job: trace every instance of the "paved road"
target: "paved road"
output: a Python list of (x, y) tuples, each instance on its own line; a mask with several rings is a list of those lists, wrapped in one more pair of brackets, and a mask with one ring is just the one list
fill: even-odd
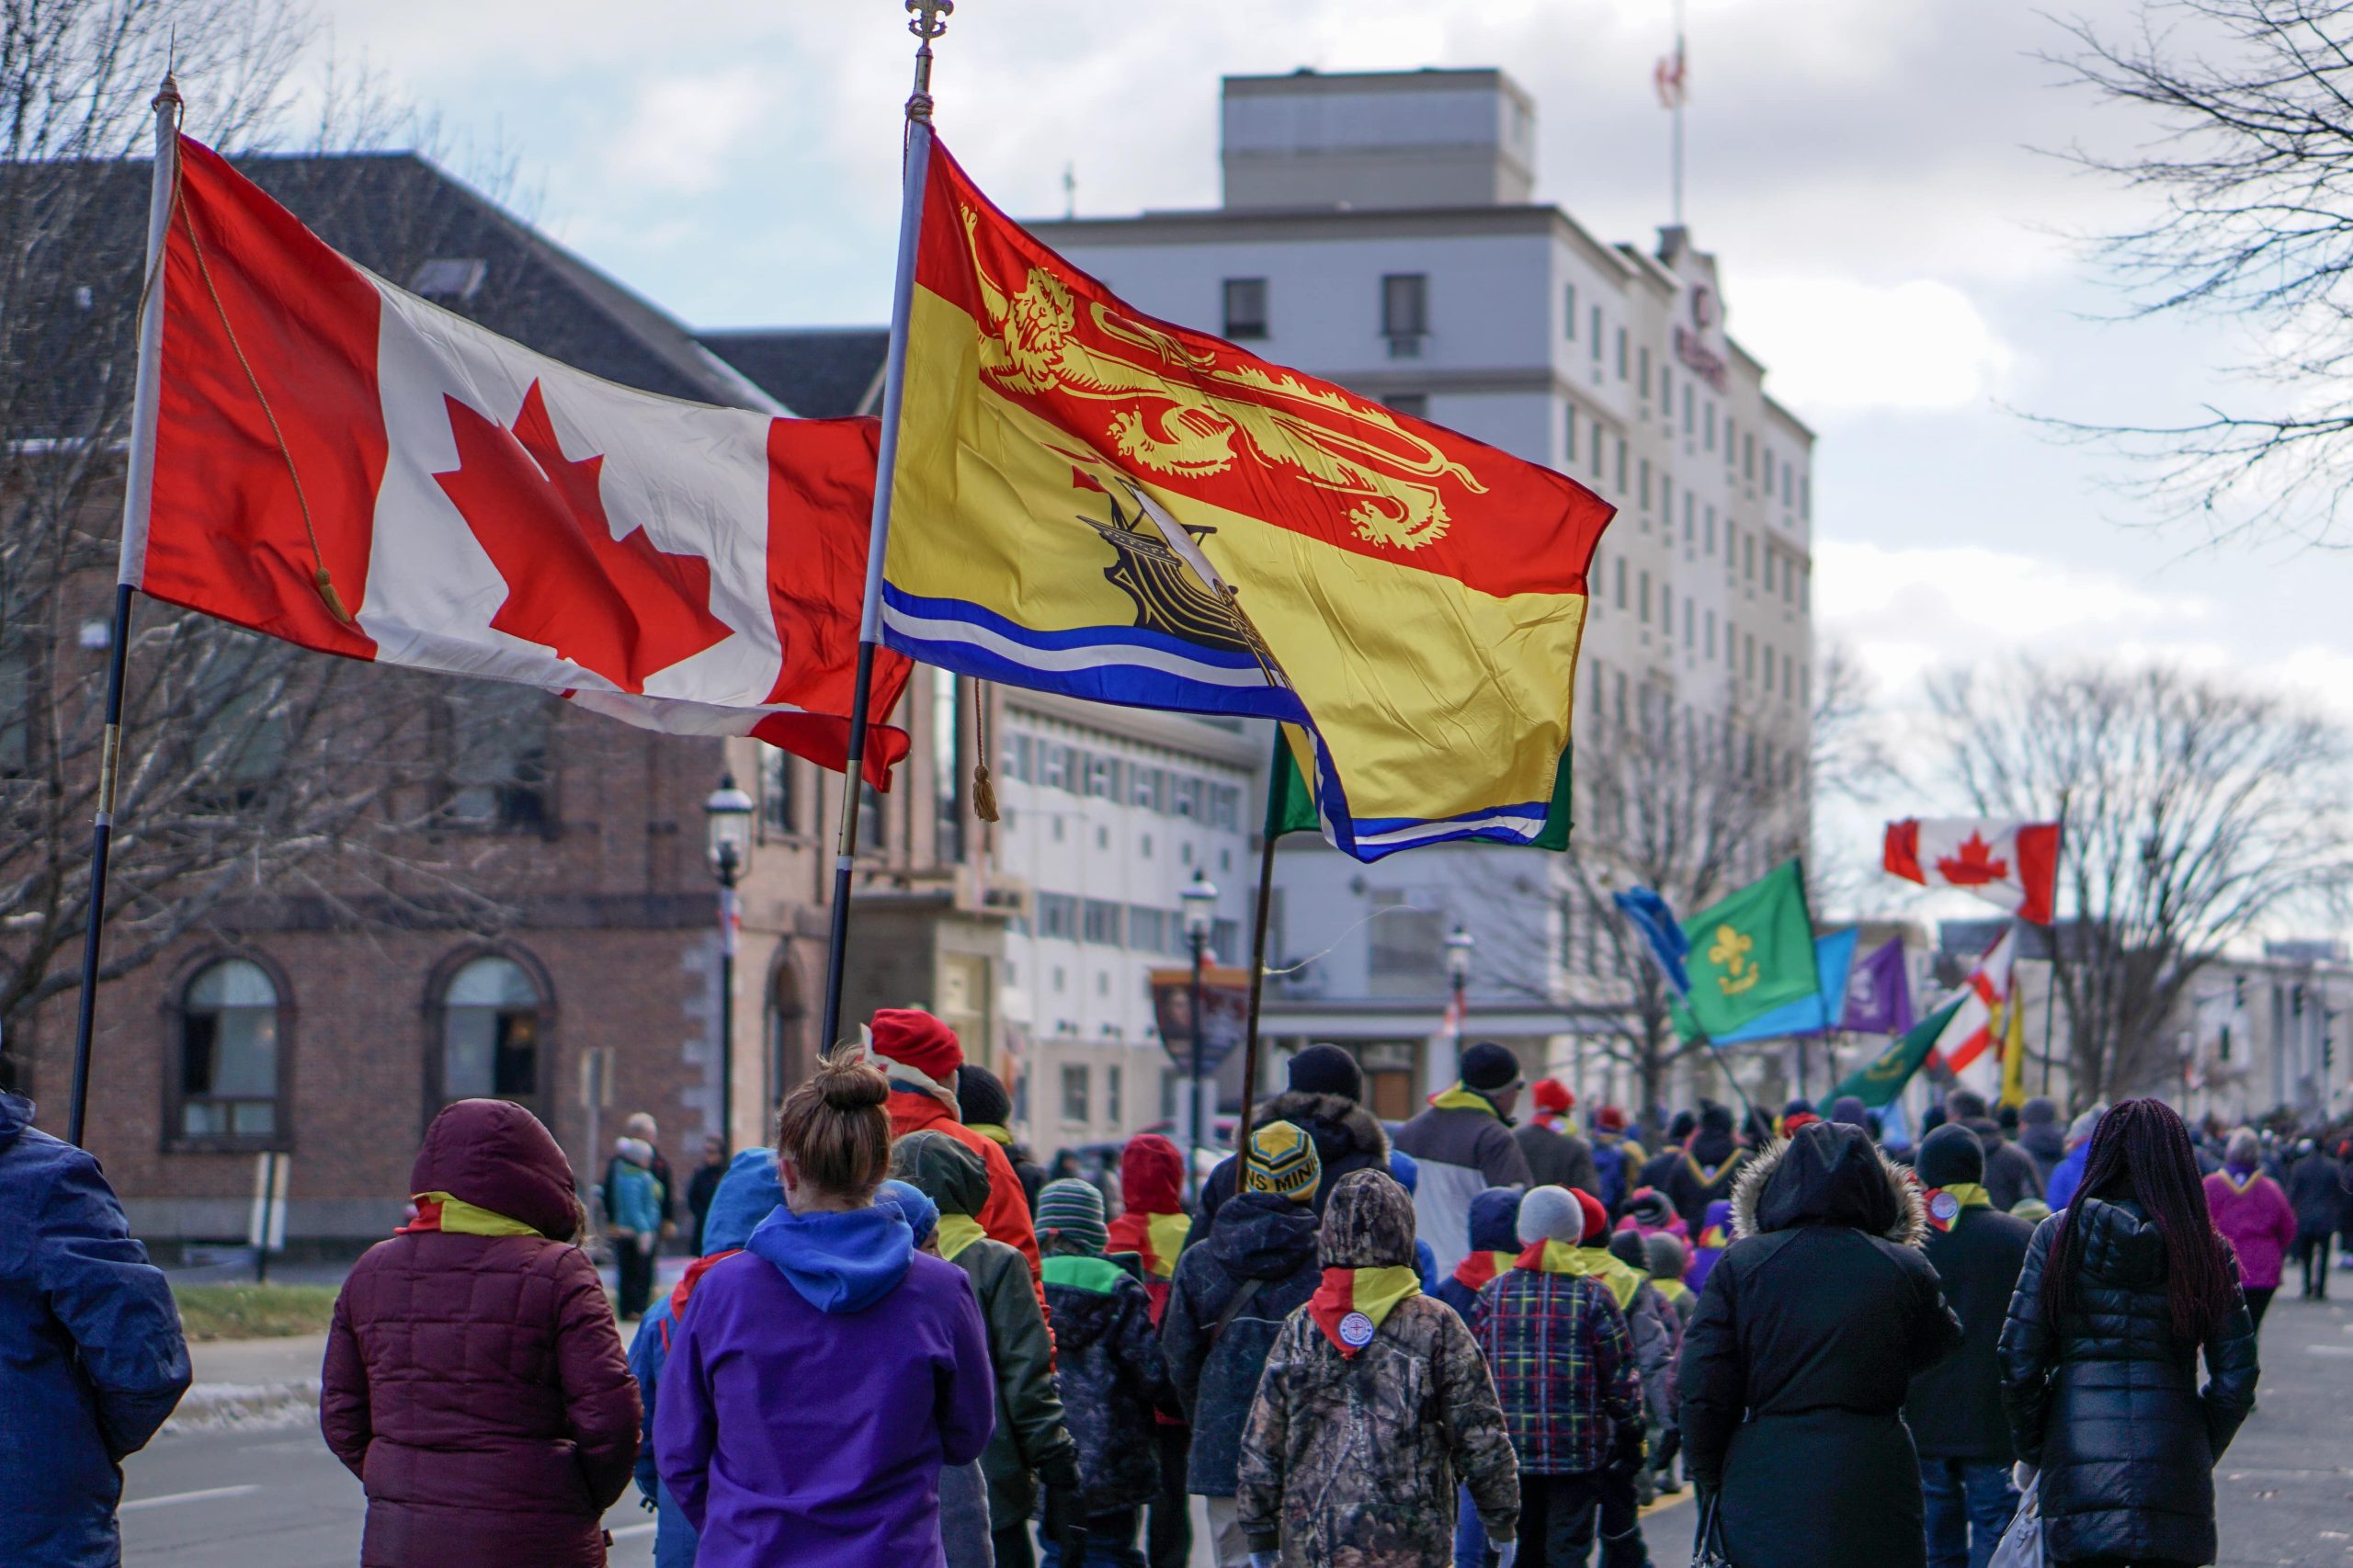
[[(2266, 1324), (2259, 1407), (2218, 1471), (2224, 1568), (2353, 1568), (2353, 1278), (2338, 1276), (2347, 1300), (2321, 1305), (2282, 1298)], [(356, 1559), (363, 1501), (358, 1487), (306, 1426), (268, 1431), (192, 1434), (163, 1437), (130, 1463), (122, 1534), (131, 1568), (347, 1568)], [(1688, 1563), (1693, 1517), (1688, 1498), (1653, 1510), (1643, 1522), (1653, 1561), (1664, 1568)], [(607, 1518), (616, 1534), (615, 1568), (648, 1568), (653, 1538), (648, 1518), (627, 1500)]]

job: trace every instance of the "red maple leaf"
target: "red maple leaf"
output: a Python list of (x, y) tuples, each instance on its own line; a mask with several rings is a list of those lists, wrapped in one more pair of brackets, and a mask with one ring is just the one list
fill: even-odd
[(2006, 881), (2010, 875), (2007, 860), (1995, 858), (1990, 846), (1979, 833), (1972, 831), (1970, 836), (1959, 846), (1954, 856), (1939, 858), (1936, 863), (1938, 873), (1948, 884), (1961, 887), (1980, 886)]
[(454, 397), (445, 396), (460, 467), (434, 475), (507, 585), (507, 596), (492, 619), (492, 628), (535, 643), (634, 694), (648, 677), (726, 640), (733, 631), (710, 612), (710, 570), (703, 557), (663, 552), (638, 528), (615, 540), (599, 494), (602, 455), (567, 458), (550, 421), (540, 384), (534, 381), (511, 427), (502, 426)]

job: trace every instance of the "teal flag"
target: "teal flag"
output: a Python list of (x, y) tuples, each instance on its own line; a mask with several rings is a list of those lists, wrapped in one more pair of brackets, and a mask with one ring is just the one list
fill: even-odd
[(1709, 1036), (1722, 1039), (1780, 1007), (1818, 994), (1820, 982), (1814, 940), (1799, 861), (1792, 859), (1683, 923), (1689, 950), (1686, 962), (1691, 988), (1685, 1001), (1696, 1024)]
[(1870, 1108), (1882, 1108), (1893, 1101), (1933, 1051), (1938, 1036), (1969, 995), (1964, 995), (1928, 1016), (1893, 1043), (1880, 1056), (1832, 1088), (1820, 1103), (1827, 1105), (1845, 1096), (1858, 1097)]

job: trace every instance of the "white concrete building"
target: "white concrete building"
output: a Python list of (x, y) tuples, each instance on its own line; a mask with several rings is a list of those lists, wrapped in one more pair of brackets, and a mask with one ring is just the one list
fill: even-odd
[[(1222, 102), (1224, 204), (1215, 210), (1035, 223), (1040, 237), (1145, 311), (1216, 334), (1579, 478), (1620, 506), (1597, 560), (1574, 735), (1580, 756), (1599, 756), (1603, 723), (1729, 720), (1768, 767), (1803, 769), (1811, 683), (1811, 432), (1762, 391), (1763, 368), (1728, 336), (1713, 258), (1672, 229), (1653, 246), (1605, 244), (1560, 208), (1536, 201), (1534, 104), (1500, 71), (1226, 78)], [(1416, 850), (1366, 867), (1294, 837), (1282, 850), (1275, 962), (1330, 951), (1275, 990), (1267, 1016), (1270, 1036), (1348, 1042), (1379, 1072), (1370, 1096), (1392, 1116), (1453, 1074), (1450, 1054), (1427, 1049), (1446, 998), (1441, 937), (1460, 921), (1479, 941), (1471, 986), (1472, 1032), (1514, 1040), (1532, 1073), (1549, 1057), (1573, 1071), (1574, 1004), (1557, 915), (1544, 915), (1559, 866), (1544, 854), (1469, 846)]]
[(1162, 1047), (1150, 993), (1150, 972), (1189, 964), (1179, 894), (1199, 869), (1220, 892), (1211, 945), (1215, 960), (1241, 962), (1258, 864), (1252, 846), (1262, 799), (1257, 781), (1271, 744), (1265, 726), (1101, 705), (1031, 691), (998, 687), (996, 871), (1027, 890), (1027, 914), (1012, 923), (1000, 1001), (1009, 1050), (1021, 1063), (1023, 1091), (1015, 1111), (1042, 1159), (1060, 1148), (1119, 1139), (1156, 1121), (1177, 1119), (1179, 1077)]

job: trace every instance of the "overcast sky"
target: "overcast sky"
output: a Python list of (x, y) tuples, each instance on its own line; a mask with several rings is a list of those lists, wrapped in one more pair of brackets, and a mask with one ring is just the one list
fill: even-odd
[[(2120, 303), (2063, 231), (2130, 215), (2120, 195), (2040, 151), (2135, 134), (2036, 57), (2069, 41), (2026, 6), (1876, 0), (1691, 0), (1690, 225), (1722, 264), (1732, 330), (1769, 367), (1768, 386), (1818, 430), (1815, 548), (1820, 625), (1856, 644), (1892, 695), (1929, 666), (2008, 652), (2155, 652), (2297, 687), (2353, 713), (2353, 633), (2339, 608), (2337, 556), (2202, 546), (2200, 538), (2144, 528), (2099, 453), (2052, 445), (2020, 412), (2106, 421), (2188, 417), (2245, 348), (2224, 326), (2102, 323)], [(438, 113), (457, 161), (493, 144), (515, 160), (532, 215), (595, 262), (696, 325), (878, 323), (886, 312), (901, 106), (912, 50), (898, 0), (700, 0), (654, 15), (642, 1), (327, 0), (338, 51), (364, 54), (397, 93)], [(1537, 97), (1541, 137), (1539, 191), (1608, 238), (1645, 241), (1665, 216), (1667, 123), (1650, 89), (1650, 64), (1670, 41), (1666, 0), (964, 0), (938, 52), (938, 125), (976, 178), (1016, 213), (1060, 212), (1066, 165), (1084, 214), (1215, 203), (1217, 76), (1227, 72), (1504, 65)], [(2084, 0), (2095, 18), (2128, 17), (2128, 0)]]

